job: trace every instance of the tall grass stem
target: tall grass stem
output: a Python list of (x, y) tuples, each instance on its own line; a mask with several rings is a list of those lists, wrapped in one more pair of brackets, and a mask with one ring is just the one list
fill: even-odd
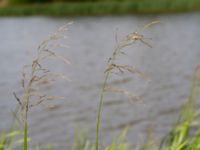
[(28, 145), (27, 140), (28, 142), (27, 138), (28, 138), (27, 134), (28, 130), (27, 132), (28, 125), (27, 124), (27, 120), (25, 120), (24, 123), (24, 139), (23, 150), (28, 150)]

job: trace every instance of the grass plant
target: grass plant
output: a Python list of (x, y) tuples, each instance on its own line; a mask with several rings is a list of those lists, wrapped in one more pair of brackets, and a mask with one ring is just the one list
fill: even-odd
[(92, 146), (89, 144), (91, 144), (89, 140), (87, 134), (89, 134), (85, 131), (77, 131), (76, 129), (75, 133), (73, 143), (71, 150), (90, 150), (88, 149)]
[(13, 130), (9, 132), (1, 131), (0, 140), (0, 150), (6, 150), (11, 149), (13, 148), (13, 144), (18, 142), (17, 141), (15, 138), (20, 134), (20, 131), (16, 130)]
[(98, 109), (98, 113), (96, 121), (96, 150), (99, 150), (99, 129), (101, 118), (102, 108), (105, 92), (108, 90), (119, 92), (123, 93), (127, 95), (133, 99), (138, 99), (138, 97), (132, 96), (132, 94), (128, 91), (109, 86), (108, 83), (108, 81), (112, 72), (114, 71), (118, 71), (120, 73), (129, 72), (135, 74), (135, 73), (142, 77), (146, 76), (141, 72), (141, 71), (134, 67), (133, 66), (117, 64), (116, 59), (118, 59), (119, 56), (125, 54), (123, 51), (126, 47), (130, 46), (134, 43), (138, 41), (139, 41), (148, 46), (148, 47), (152, 47), (151, 46), (148, 42), (145, 41), (145, 37), (140, 33), (150, 26), (159, 22), (160, 21), (155, 21), (146, 25), (142, 28), (139, 31), (128, 34), (125, 38), (120, 41), (118, 41), (117, 33), (115, 38), (116, 40), (116, 45), (113, 51), (112, 56), (108, 59), (108, 63), (104, 73), (104, 79), (102, 89), (101, 91), (99, 104)]
[(126, 136), (127, 134), (128, 128), (125, 128), (122, 132), (121, 134), (120, 132), (120, 135), (114, 138), (112, 143), (109, 147), (109, 145), (105, 147), (105, 150), (128, 150), (129, 146), (130, 145), (126, 142), (125, 141)]
[(161, 142), (160, 147), (161, 150), (198, 150), (200, 147), (200, 137), (199, 139), (200, 133), (200, 125), (198, 120), (197, 119), (199, 116), (200, 112), (197, 108), (196, 110), (196, 105), (197, 95), (199, 91), (198, 88), (200, 80), (200, 75), (199, 73), (200, 69), (200, 65), (198, 65), (195, 70), (194, 74), (193, 75), (191, 90), (190, 90), (188, 99), (184, 105), (183, 104), (182, 112), (175, 126), (169, 133)]
[[(53, 42), (63, 38), (64, 38), (63, 34), (67, 29), (68, 25), (67, 25), (60, 28), (46, 40), (39, 45), (36, 55), (31, 61), (30, 65), (26, 65), (22, 73), (22, 82), (23, 93), (22, 98), (19, 98), (16, 93), (13, 94), (19, 105), (21, 117), (19, 121), (23, 122), (23, 139), (16, 139), (16, 137), (22, 133), (18, 130), (11, 126), (10, 130), (6, 131), (1, 131), (0, 140), (0, 150), (26, 150), (31, 149), (28, 144), (29, 139), (28, 136), (28, 115), (31, 108), (42, 104), (46, 101), (61, 98), (60, 96), (50, 96), (41, 90), (43, 86), (48, 85), (52, 83), (59, 78), (69, 79), (61, 73), (54, 73), (48, 68), (43, 65), (45, 61), (52, 57), (63, 61), (68, 64), (70, 64), (69, 60), (51, 50)], [(146, 29), (153, 25), (159, 23), (159, 21), (153, 21), (135, 32), (129, 34), (120, 40), (118, 39), (117, 32), (115, 37), (116, 41), (116, 45), (113, 50), (112, 54), (108, 61), (104, 74), (104, 78), (99, 100), (96, 122), (96, 133), (95, 143), (91, 143), (84, 132), (77, 131), (79, 132), (75, 136), (74, 143), (71, 150), (130, 150), (129, 144), (125, 140), (127, 129), (122, 132), (119, 137), (115, 137), (110, 145), (106, 145), (104, 148), (100, 148), (99, 141), (100, 127), (105, 96), (106, 92), (115, 92), (125, 94), (132, 100), (138, 100), (139, 97), (126, 90), (111, 86), (108, 81), (112, 76), (113, 73), (123, 73), (127, 72), (138, 75), (143, 78), (146, 78), (146, 75), (138, 69), (129, 65), (119, 64), (117, 60), (120, 59), (120, 55), (124, 55), (124, 49), (132, 45), (136, 42), (140, 42), (149, 48), (153, 48), (147, 41), (148, 39), (141, 33)], [(151, 139), (141, 146), (136, 146), (135, 150), (200, 150), (200, 121), (199, 123), (200, 110), (196, 106), (196, 102), (198, 98), (200, 78), (200, 63), (196, 68), (193, 75), (191, 89), (190, 89), (188, 98), (183, 106), (178, 120), (171, 130), (161, 141), (159, 145), (154, 144)], [(20, 142), (21, 140), (23, 144), (19, 147), (12, 146), (15, 144)], [(53, 149), (50, 145), (47, 149), (51, 150)], [(35, 149), (40, 150), (39, 144)]]
[[(59, 78), (66, 79), (64, 80), (68, 79), (64, 74), (51, 72), (49, 68), (42, 65), (48, 59), (53, 57), (54, 58), (59, 59), (63, 61), (67, 64), (70, 64), (70, 61), (64, 57), (60, 55), (59, 55), (52, 51), (50, 46), (51, 44), (51, 47), (54, 42), (64, 38), (64, 37), (63, 33), (68, 30), (67, 28), (68, 24), (64, 26), (60, 28), (47, 39), (42, 42), (38, 47), (36, 57), (31, 60), (31, 64), (29, 65), (24, 66), (24, 68), (22, 74), (22, 78), (23, 76), (21, 83), (22, 83), (23, 93), (22, 98), (19, 98), (14, 92), (14, 95), (20, 107), (21, 121), (22, 119), (23, 125), (24, 141), (23, 146), (23, 150), (28, 150), (28, 113), (31, 108), (39, 105), (46, 101), (57, 99), (61, 99), (63, 97), (57, 96), (50, 96), (40, 89), (45, 86), (50, 85), (51, 85)], [(58, 47), (62, 45), (53, 45), (58, 48)]]

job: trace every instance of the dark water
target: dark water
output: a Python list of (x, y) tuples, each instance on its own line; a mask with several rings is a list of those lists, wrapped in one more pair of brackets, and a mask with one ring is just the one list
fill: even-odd
[(32, 109), (29, 114), (30, 134), (33, 144), (39, 143), (44, 146), (50, 143), (60, 150), (69, 148), (73, 140), (74, 131), (88, 129), (90, 139), (95, 138), (95, 120), (100, 89), (107, 60), (112, 52), (113, 46), (115, 44), (114, 33), (118, 28), (119, 37), (123, 36), (139, 28), (143, 25), (158, 18), (162, 23), (145, 30), (144, 34), (153, 39), (149, 42), (154, 47), (151, 49), (139, 42), (125, 50), (128, 56), (122, 56), (121, 63), (133, 65), (138, 67), (150, 77), (151, 83), (130, 74), (123, 76), (119, 76), (114, 75), (112, 79), (113, 84), (118, 87), (124, 87), (136, 94), (142, 96), (142, 101), (131, 103), (125, 96), (118, 94), (108, 94), (104, 101), (103, 115), (101, 127), (101, 137), (103, 145), (110, 142), (113, 136), (119, 133), (124, 127), (129, 126), (128, 139), (132, 144), (140, 144), (144, 141), (150, 126), (153, 131), (153, 136), (158, 139), (168, 131), (177, 118), (181, 104), (187, 97), (191, 82), (191, 78), (195, 65), (199, 63), (200, 53), (200, 31), (199, 27), (200, 23), (200, 13), (191, 13), (187, 14), (166, 15), (150, 16), (88, 17), (72, 18), (54, 18), (42, 17), (20, 18), (0, 18), (0, 95), (0, 129), (6, 128), (11, 121), (11, 109), (15, 108), (16, 102), (12, 94), (13, 90), (20, 95), (22, 91), (20, 84), (20, 73), (24, 64), (29, 62), (29, 51), (36, 49), (39, 43), (60, 26), (73, 19), (74, 24), (70, 26), (67, 34), (68, 38), (63, 42), (70, 47), (59, 51), (73, 62), (71, 66), (67, 66), (61, 63), (53, 66), (66, 74), (71, 78), (72, 82), (65, 82), (57, 84), (55, 87), (44, 89), (48, 92), (52, 92), (67, 97), (63, 100), (49, 102), (48, 105), (58, 104), (60, 107), (56, 109), (50, 110), (45, 106)]

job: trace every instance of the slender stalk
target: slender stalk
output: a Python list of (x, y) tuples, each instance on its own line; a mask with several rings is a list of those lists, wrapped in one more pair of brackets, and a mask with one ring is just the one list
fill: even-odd
[(27, 120), (25, 120), (24, 123), (24, 141), (23, 150), (28, 150), (27, 137), (28, 139), (27, 130), (28, 125), (27, 124)]
[[(51, 57), (56, 58), (62, 60), (65, 64), (70, 64), (70, 61), (64, 57), (56, 54), (56, 53), (50, 50), (51, 46), (50, 44), (54, 45), (54, 41), (57, 41), (62, 39), (66, 37), (62, 34), (66, 31), (67, 31), (67, 26), (72, 23), (71, 22), (61, 27), (54, 33), (48, 38), (41, 43), (38, 47), (36, 55), (34, 59), (31, 59), (31, 64), (27, 65), (25, 65), (22, 74), (22, 78), (21, 82), (23, 90), (23, 92), (22, 99), (18, 98), (15, 92), (13, 93), (15, 98), (19, 104), (21, 112), (22, 118), (23, 129), (22, 129), (24, 133), (23, 138), (24, 142), (22, 146), (24, 150), (28, 150), (28, 114), (31, 107), (37, 106), (43, 102), (43, 101), (51, 99), (52, 100), (59, 98), (61, 97), (56, 96), (49, 96), (43, 92), (39, 90), (39, 87), (44, 87), (42, 86), (48, 85), (53, 82), (58, 78), (66, 78), (65, 75), (61, 74), (55, 74), (51, 72), (49, 68), (43, 67), (42, 62), (43, 64), (43, 61)], [(55, 47), (59, 47), (61, 45), (56, 43)]]
[(99, 146), (99, 128), (102, 111), (102, 108), (104, 96), (106, 85), (109, 78), (109, 76), (110, 72), (106, 72), (104, 79), (104, 83), (103, 84), (101, 93), (100, 98), (98, 109), (98, 115), (96, 121), (96, 150), (98, 150)]
[(34, 64), (32, 67), (31, 78), (31, 80), (30, 80), (26, 89), (25, 89), (23, 98), (24, 106), (22, 107), (26, 107), (24, 109), (23, 119), (24, 123), (24, 141), (23, 150), (28, 150), (28, 116), (29, 106), (30, 94), (33, 81), (32, 79), (33, 79), (36, 69), (36, 67)]
[[(108, 79), (109, 79), (110, 71), (106, 71), (104, 75), (104, 79), (101, 91), (99, 104), (98, 107), (98, 114), (96, 120), (96, 137), (95, 146), (96, 150), (100, 149), (99, 148), (99, 128), (101, 119), (102, 109), (103, 101), (106, 87)], [(110, 58), (110, 62), (108, 64), (108, 68), (112, 66), (112, 63), (113, 65), (116, 59), (116, 57), (121, 48), (118, 44), (117, 46), (114, 50), (112, 57)]]
[[(113, 51), (112, 55), (109, 59), (107, 67), (104, 73), (104, 79), (101, 92), (100, 97), (98, 108), (98, 114), (96, 120), (96, 144), (95, 146), (96, 150), (99, 150), (99, 129), (101, 118), (103, 101), (106, 88), (108, 79), (109, 79), (110, 74), (113, 69), (116, 69), (121, 72), (124, 70), (128, 71), (132, 73), (137, 73), (141, 75), (141, 71), (137, 71), (133, 68), (128, 66), (128, 68), (127, 69), (127, 65), (116, 65), (115, 61), (116, 61), (118, 55), (122, 54), (126, 54), (121, 50), (124, 49), (126, 47), (131, 46), (134, 42), (139, 41), (151, 48), (153, 47), (144, 40), (145, 37), (139, 32), (134, 32), (129, 34), (124, 38), (124, 39), (118, 42), (118, 39), (117, 34), (116, 32), (115, 38), (116, 42), (116, 46)], [(154, 21), (150, 23), (145, 25), (140, 31), (142, 31), (147, 28), (154, 24), (156, 24), (160, 22), (158, 21)]]

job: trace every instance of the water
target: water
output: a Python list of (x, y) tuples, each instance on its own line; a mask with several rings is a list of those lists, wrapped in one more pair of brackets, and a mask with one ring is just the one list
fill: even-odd
[[(158, 139), (168, 131), (177, 118), (180, 106), (187, 97), (191, 82), (191, 78), (195, 65), (199, 63), (200, 53), (199, 48), (200, 32), (199, 28), (200, 20), (199, 13), (188, 13), (186, 14), (167, 15), (131, 16), (121, 16), (66, 18), (40, 17), (0, 18), (0, 78), (0, 93), (1, 97), (0, 110), (0, 129), (6, 128), (11, 121), (11, 110), (15, 108), (16, 102), (12, 94), (14, 90), (19, 96), (22, 92), (20, 82), (20, 73), (24, 64), (29, 63), (29, 52), (37, 48), (39, 43), (60, 26), (71, 20), (75, 21), (74, 22), (67, 34), (68, 38), (63, 42), (69, 46), (69, 48), (58, 51), (69, 58), (73, 64), (69, 66), (55, 61), (52, 69), (56, 68), (66, 74), (71, 78), (72, 82), (67, 82), (59, 83), (54, 87), (44, 89), (48, 92), (52, 92), (66, 97), (64, 100), (60, 100), (49, 102), (42, 107), (38, 107), (31, 110), (29, 114), (29, 119), (31, 142), (32, 145), (38, 143), (42, 145), (53, 144), (58, 150), (69, 148), (73, 140), (74, 131), (87, 129), (89, 133), (89, 139), (95, 138), (95, 120), (100, 89), (107, 60), (111, 54), (115, 43), (114, 34), (118, 28), (118, 36), (121, 37), (139, 28), (143, 25), (158, 18), (162, 23), (145, 30), (144, 34), (153, 39), (149, 42), (154, 47), (151, 49), (139, 42), (125, 50), (128, 56), (123, 56), (120, 63), (133, 65), (138, 67), (150, 77), (151, 83), (130, 74), (123, 76), (113, 76), (113, 84), (117, 87), (124, 87), (138, 95), (142, 95), (142, 101), (131, 103), (126, 96), (118, 94), (108, 94), (105, 100), (103, 111), (103, 116), (101, 126), (101, 144), (104, 145), (110, 142), (113, 136), (119, 133), (124, 127), (129, 126), (129, 131), (127, 137), (132, 144), (141, 144), (145, 139), (150, 127), (153, 131), (154, 137)], [(57, 104), (60, 108), (49, 110), (46, 105), (52, 105)]]

